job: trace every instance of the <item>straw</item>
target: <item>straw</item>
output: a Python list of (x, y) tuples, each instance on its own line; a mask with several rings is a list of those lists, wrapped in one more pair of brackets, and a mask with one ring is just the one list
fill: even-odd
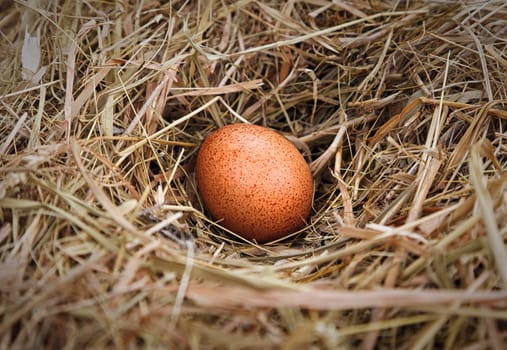
[[(507, 4), (503, 1), (274, 1), (83, 1), (30, 0), (0, 2), (0, 260), (0, 348), (11, 349), (459, 349), (504, 349), (507, 343), (507, 74)], [(314, 178), (314, 201), (305, 226), (284, 238), (261, 245), (242, 238), (213, 219), (202, 204), (193, 173), (199, 145), (214, 129), (233, 123), (249, 123), (270, 127), (288, 138), (306, 158)]]

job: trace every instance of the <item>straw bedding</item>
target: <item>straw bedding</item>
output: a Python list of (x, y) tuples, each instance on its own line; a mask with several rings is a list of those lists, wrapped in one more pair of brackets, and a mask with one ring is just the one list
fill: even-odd
[[(507, 3), (503, 1), (343, 1), (339, 0), (261, 1), (94, 1), (19, 0), (1, 2), (0, 27), (0, 349), (170, 349), (504, 349), (507, 341), (507, 109)], [(312, 212), (304, 229), (285, 239), (262, 245), (244, 241), (211, 220), (199, 199), (193, 173), (196, 153), (203, 138), (217, 127), (232, 123), (254, 123), (276, 129), (292, 141), (308, 160), (316, 183)]]

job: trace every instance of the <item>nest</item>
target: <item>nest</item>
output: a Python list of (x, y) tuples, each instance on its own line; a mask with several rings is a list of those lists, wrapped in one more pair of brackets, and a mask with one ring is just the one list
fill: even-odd
[[(92, 348), (97, 349), (177, 348), (182, 349), (504, 349), (507, 342), (507, 109), (507, 8), (504, 1), (287, 1), (83, 1), (3, 1), (0, 30), (0, 347), (14, 349)], [(198, 147), (209, 132), (230, 123), (253, 123), (273, 128), (291, 140), (309, 161), (315, 182), (314, 204), (306, 228), (282, 240), (261, 245), (239, 239), (208, 217), (196, 190), (193, 168)]]

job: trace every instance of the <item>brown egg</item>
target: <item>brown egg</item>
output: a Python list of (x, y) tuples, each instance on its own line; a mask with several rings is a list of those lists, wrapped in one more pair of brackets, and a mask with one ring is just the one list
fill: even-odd
[(280, 238), (296, 231), (303, 226), (311, 208), (313, 196), (313, 180), (308, 164), (296, 148), (283, 136), (272, 130), (261, 126), (242, 124), (234, 124), (220, 128), (209, 136), (203, 143), (199, 151), (196, 166), (196, 178), (199, 191), (204, 204), (212, 216), (223, 226), (246, 239), (265, 242)]

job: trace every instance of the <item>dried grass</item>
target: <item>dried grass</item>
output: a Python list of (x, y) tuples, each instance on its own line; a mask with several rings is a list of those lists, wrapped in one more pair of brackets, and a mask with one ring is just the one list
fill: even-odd
[[(52, 0), (20, 0), (1, 3), (0, 32), (0, 349), (30, 349), (76, 348), (287, 349), (505, 349), (507, 341), (507, 109), (507, 4), (503, 1), (341, 1), (337, 0), (269, 1), (200, 1), (60, 2)], [(316, 184), (314, 207), (306, 228), (288, 238), (262, 246), (243, 241), (207, 218), (196, 192), (192, 169), (198, 144), (214, 128), (234, 122), (258, 123), (278, 130), (296, 144), (311, 164)]]

